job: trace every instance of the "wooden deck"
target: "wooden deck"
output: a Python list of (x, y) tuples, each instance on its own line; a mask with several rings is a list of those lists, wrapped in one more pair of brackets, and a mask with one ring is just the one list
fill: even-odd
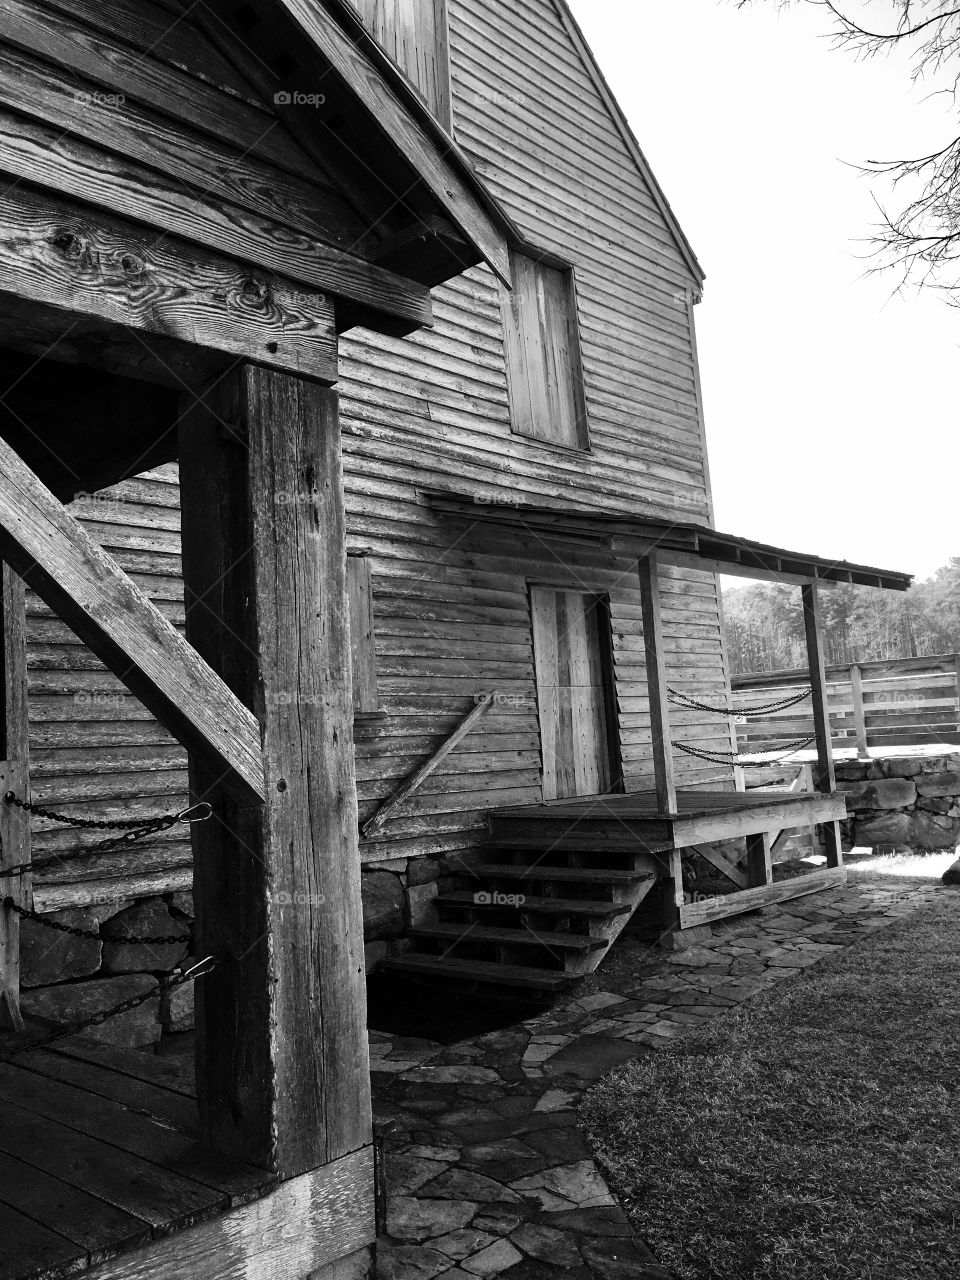
[[(1, 1280), (51, 1280), (83, 1272), (127, 1251), (135, 1250), (265, 1195), (276, 1182), (272, 1174), (210, 1155), (196, 1145), (197, 1114), (192, 1062), (118, 1049), (79, 1035), (0, 1064), (0, 1274)], [(16, 1043), (11, 1033), (0, 1033), (0, 1054)]]
[(625, 795), (619, 794), (572, 798), (496, 810), (489, 815), (492, 839), (514, 842), (522, 836), (525, 847), (576, 847), (584, 851), (593, 847), (631, 849), (639, 844), (668, 846), (678, 849), (709, 841), (730, 839), (785, 828), (840, 820), (846, 816), (846, 799), (839, 794), (717, 791), (678, 791), (676, 811), (672, 813), (658, 811), (656, 794), (652, 790)]

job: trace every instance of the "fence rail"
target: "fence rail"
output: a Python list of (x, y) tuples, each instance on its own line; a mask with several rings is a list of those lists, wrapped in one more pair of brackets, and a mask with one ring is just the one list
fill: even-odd
[[(857, 748), (862, 754), (870, 747), (886, 747), (936, 743), (960, 745), (960, 654), (953, 653), (931, 657), (867, 661), (847, 666), (827, 667), (827, 696), (833, 746)], [(736, 724), (739, 749), (767, 750), (813, 732), (813, 708), (808, 702)], [(739, 713), (789, 694), (810, 680), (806, 670), (789, 670), (734, 676), (731, 682), (734, 706)]]

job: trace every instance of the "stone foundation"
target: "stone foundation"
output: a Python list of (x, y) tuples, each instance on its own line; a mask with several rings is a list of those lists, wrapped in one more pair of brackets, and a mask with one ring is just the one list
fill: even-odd
[[(126, 944), (123, 939), (132, 935), (161, 936), (189, 934), (192, 926), (192, 901), (190, 893), (178, 892), (131, 902), (97, 905), (51, 913), (48, 919), (96, 934), (95, 938), (72, 936), (31, 920), (21, 920), (21, 1002), (23, 1013), (62, 1022), (79, 1020), (155, 987), (159, 979), (182, 960), (190, 944)], [(106, 1042), (129, 1047), (157, 1048), (164, 1036), (193, 1028), (193, 986), (188, 984), (84, 1032)]]
[(441, 858), (426, 856), (378, 863), (362, 869), (361, 878), (366, 964), (368, 974), (382, 958), (403, 948), (402, 939), (408, 929), (435, 917), (435, 903), (445, 872)]
[(844, 847), (863, 846), (906, 852), (932, 852), (955, 848), (960, 842), (960, 753), (953, 751), (937, 755), (881, 758), (868, 761), (841, 761), (836, 764), (837, 788), (847, 796), (849, 817), (843, 825)]
[[(21, 1002), (24, 1013), (63, 1022), (78, 1020), (152, 988), (167, 970), (181, 962), (187, 944), (129, 945), (122, 940), (128, 935), (163, 936), (190, 932), (194, 912), (190, 893), (177, 892), (124, 903), (113, 902), (51, 913), (48, 919), (96, 934), (95, 938), (77, 937), (28, 920), (21, 921)], [(371, 971), (381, 958), (409, 947), (403, 937), (408, 929), (434, 916), (438, 889), (471, 883), (464, 863), (455, 857), (447, 868), (439, 857), (425, 857), (383, 862), (363, 869), (361, 879), (367, 972)], [(193, 985), (187, 984), (86, 1032), (104, 1041), (128, 1047), (161, 1048), (165, 1038), (194, 1029)]]

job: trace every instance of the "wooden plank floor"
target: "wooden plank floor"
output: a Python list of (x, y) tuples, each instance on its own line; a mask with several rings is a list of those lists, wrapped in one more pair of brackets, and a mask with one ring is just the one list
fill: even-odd
[[(53, 1280), (77, 1274), (109, 1258), (260, 1197), (275, 1184), (271, 1174), (216, 1157), (198, 1147), (196, 1101), (192, 1084), (192, 1063), (113, 1047), (78, 1035), (0, 1064), (0, 1280)], [(0, 1054), (17, 1042), (10, 1032), (0, 1033)]]

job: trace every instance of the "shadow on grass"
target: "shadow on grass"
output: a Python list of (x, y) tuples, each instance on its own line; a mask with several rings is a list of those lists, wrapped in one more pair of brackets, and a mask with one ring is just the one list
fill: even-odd
[[(936, 902), (740, 1008), (738, 1012), (608, 1076), (587, 1095), (581, 1118), (597, 1158), (637, 1231), (663, 1264), (685, 1280), (956, 1280), (960, 1275), (960, 1114), (956, 1089), (960, 1073), (960, 893), (946, 890)], [(897, 894), (896, 876), (877, 884)]]

